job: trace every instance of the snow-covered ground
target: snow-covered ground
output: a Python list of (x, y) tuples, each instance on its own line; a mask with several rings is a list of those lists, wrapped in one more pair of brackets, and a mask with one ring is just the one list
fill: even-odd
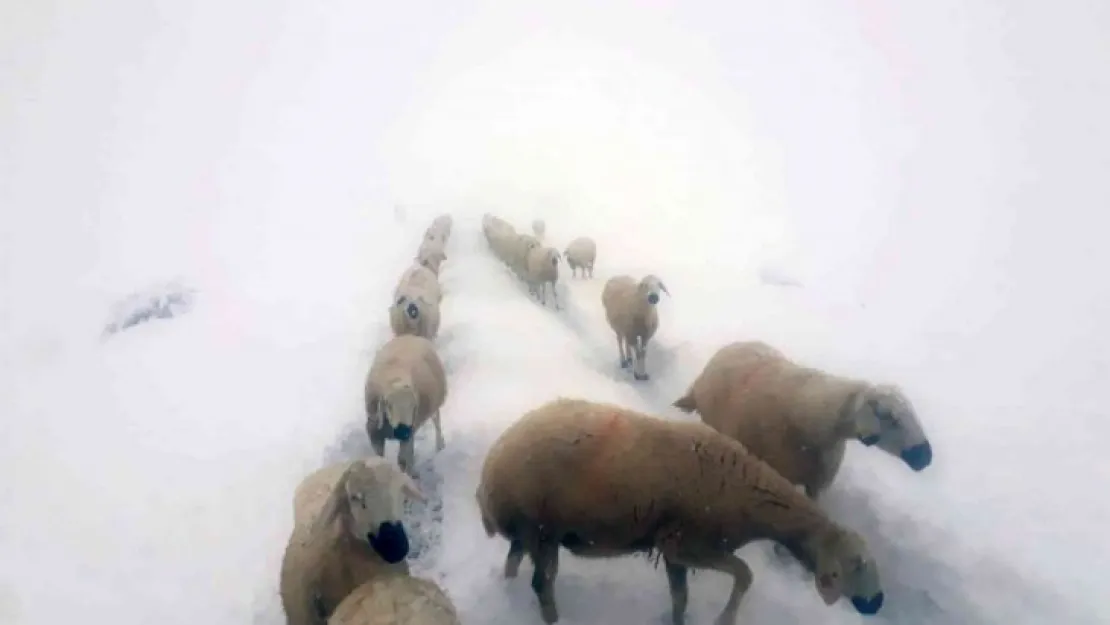
[[(1110, 347), (1107, 224), (1110, 154), (1110, 16), (1104, 3), (933, 3), (715, 2), (406, 3), (110, 2), (0, 5), (0, 619), (4, 625), (52, 625), (63, 622), (281, 624), (276, 588), (296, 480), (323, 462), (366, 453), (361, 386), (374, 349), (387, 337), (387, 296), (433, 215), (454, 212), (457, 223), (444, 268), (444, 324), (439, 344), (452, 384), (444, 418), (447, 448), (437, 455), (426, 431), (417, 436), (420, 480), (432, 501), (412, 508), (414, 572), (439, 580), (468, 624), (540, 624), (527, 576), (506, 584), (498, 575), (507, 545), (484, 535), (472, 496), (487, 445), (520, 413), (560, 394), (614, 402), (675, 418), (669, 407), (716, 348), (732, 339), (761, 338), (805, 361), (845, 373), (898, 382), (910, 393), (933, 443), (935, 463), (923, 474), (855, 445), (827, 502), (832, 515), (867, 536), (888, 591), (883, 613), (866, 620), (842, 603), (826, 608), (796, 567), (783, 566), (760, 545), (744, 548), (757, 577), (740, 611), (743, 623), (1081, 624), (1110, 622), (1110, 463), (1105, 452)], [(486, 251), (477, 226), (488, 209), (523, 227), (540, 215), (558, 246), (583, 233), (597, 238), (601, 254), (594, 281), (563, 280), (564, 311), (540, 308)], [(669, 622), (665, 575), (642, 559), (587, 561), (563, 558), (556, 588), (564, 625)], [(661, 303), (662, 327), (649, 356), (650, 383), (632, 383), (621, 370), (600, 310), (600, 286), (611, 274), (659, 273), (674, 295)], [(130, 294), (175, 279), (189, 289), (189, 308), (106, 334)], [(712, 622), (728, 594), (723, 575), (693, 576), (690, 625)]]

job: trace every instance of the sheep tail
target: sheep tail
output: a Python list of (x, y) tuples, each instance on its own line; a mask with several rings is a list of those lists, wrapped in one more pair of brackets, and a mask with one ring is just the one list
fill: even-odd
[(693, 413), (697, 408), (696, 403), (693, 397), (692, 391), (688, 391), (687, 394), (675, 401), (672, 405), (677, 408), (687, 413)]

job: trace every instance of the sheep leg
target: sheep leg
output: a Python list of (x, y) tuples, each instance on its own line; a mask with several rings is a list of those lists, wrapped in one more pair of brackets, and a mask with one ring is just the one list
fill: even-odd
[(665, 558), (665, 567), (672, 600), (672, 617), (673, 625), (684, 625), (688, 599), (687, 567), (674, 563), (670, 560)]
[(411, 477), (416, 478), (414, 450), (415, 444), (414, 437), (410, 437), (408, 440), (401, 442), (398, 454), (398, 463), (400, 468)]
[(437, 451), (442, 451), (445, 447), (445, 443), (441, 426), (441, 421), (440, 412), (438, 409), (433, 416), (433, 423), (435, 431), (436, 441), (436, 447)]
[(505, 560), (504, 569), (504, 578), (514, 578), (518, 575), (519, 569), (524, 556), (524, 549), (523, 542), (518, 539), (511, 539), (510, 546)]
[(556, 287), (556, 283), (554, 281), (550, 283), (551, 285), (551, 290), (555, 309), (559, 311), (560, 307), (558, 300)]
[[(750, 567), (740, 558), (730, 553), (699, 554), (685, 553), (680, 552), (669, 558), (676, 564), (680, 564), (692, 568), (710, 569), (731, 575), (734, 580), (733, 587), (725, 607), (719, 616), (715, 621), (715, 625), (735, 625), (737, 612), (741, 600), (751, 585), (753, 577)], [(675, 621), (674, 625), (682, 625), (681, 621)]]
[(637, 338), (637, 342), (635, 346), (631, 347), (631, 351), (633, 351), (635, 360), (634, 363), (634, 378), (640, 381), (644, 381), (648, 380), (650, 376), (646, 372), (646, 345), (641, 336)]
[(380, 429), (375, 424), (368, 421), (367, 426), (367, 430), (372, 449), (380, 457), (384, 457), (385, 438)]
[(620, 365), (621, 369), (630, 367), (631, 362), (631, 358), (626, 351), (626, 343), (622, 335), (617, 334), (618, 348), (620, 360)]
[(558, 612), (555, 602), (553, 587), (553, 583), (558, 567), (558, 553), (559, 545), (552, 540), (540, 538), (531, 554), (534, 565), (534, 570), (532, 580), (532, 587), (540, 603), (541, 615), (545, 623), (551, 624), (558, 621)]

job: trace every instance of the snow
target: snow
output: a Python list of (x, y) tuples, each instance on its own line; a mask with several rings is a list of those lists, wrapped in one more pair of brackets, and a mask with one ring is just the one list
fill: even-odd
[[(1104, 449), (1110, 342), (1105, 209), (1110, 199), (1108, 8), (1099, 2), (882, 4), (667, 2), (454, 3), (158, 2), (7, 3), (0, 14), (0, 420), (0, 623), (30, 625), (66, 622), (283, 623), (275, 586), (297, 479), (324, 462), (366, 453), (361, 386), (374, 350), (387, 336), (387, 297), (432, 216), (450, 211), (457, 222), (442, 275), (446, 294), (440, 347), (452, 385), (443, 416), (447, 449), (435, 454), (430, 431), (418, 434), (417, 460), (430, 503), (412, 505), (413, 571), (439, 581), (467, 624), (541, 623), (526, 575), (508, 584), (498, 576), (507, 545), (483, 532), (472, 496), (485, 449), (522, 412), (560, 394), (614, 402), (677, 419), (688, 418), (669, 407), (716, 348), (728, 341), (758, 337), (813, 365), (902, 384), (921, 415), (937, 456), (929, 470), (915, 475), (893, 459), (853, 445), (826, 505), (832, 516), (864, 534), (879, 563), (888, 596), (882, 614), (865, 620), (843, 603), (826, 608), (796, 567), (783, 566), (758, 544), (742, 549), (756, 575), (739, 617), (746, 623), (1110, 623), (1109, 464)], [(564, 625), (670, 622), (665, 577), (642, 558), (590, 562), (564, 557), (555, 587)], [(540, 308), (485, 250), (477, 225), (489, 210), (521, 227), (543, 216), (553, 243), (589, 233), (599, 241), (596, 278), (561, 282), (564, 311)], [(649, 351), (650, 383), (635, 383), (616, 367), (616, 346), (600, 315), (599, 289), (609, 275), (660, 274), (674, 296), (661, 302), (661, 331)], [(192, 292), (188, 313), (101, 335), (121, 297), (175, 280)], [(690, 624), (711, 623), (728, 595), (724, 576), (701, 572), (691, 581)]]

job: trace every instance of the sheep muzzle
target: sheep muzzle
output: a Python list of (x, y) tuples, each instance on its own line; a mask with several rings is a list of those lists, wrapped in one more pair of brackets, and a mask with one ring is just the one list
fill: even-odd
[(379, 527), (377, 533), (368, 533), (367, 538), (370, 545), (387, 563), (393, 564), (404, 560), (409, 551), (409, 541), (403, 525), (399, 522), (382, 522)]
[(393, 427), (393, 437), (397, 440), (403, 442), (410, 439), (412, 435), (412, 429), (410, 426), (403, 424), (399, 424)]
[(930, 443), (926, 440), (925, 442), (906, 448), (901, 452), (900, 457), (909, 467), (915, 471), (920, 471), (926, 468), (931, 464), (932, 458), (932, 452)]
[(860, 614), (871, 615), (878, 613), (882, 606), (884, 601), (884, 593), (880, 592), (869, 598), (861, 596), (855, 596), (851, 597), (851, 603)]

